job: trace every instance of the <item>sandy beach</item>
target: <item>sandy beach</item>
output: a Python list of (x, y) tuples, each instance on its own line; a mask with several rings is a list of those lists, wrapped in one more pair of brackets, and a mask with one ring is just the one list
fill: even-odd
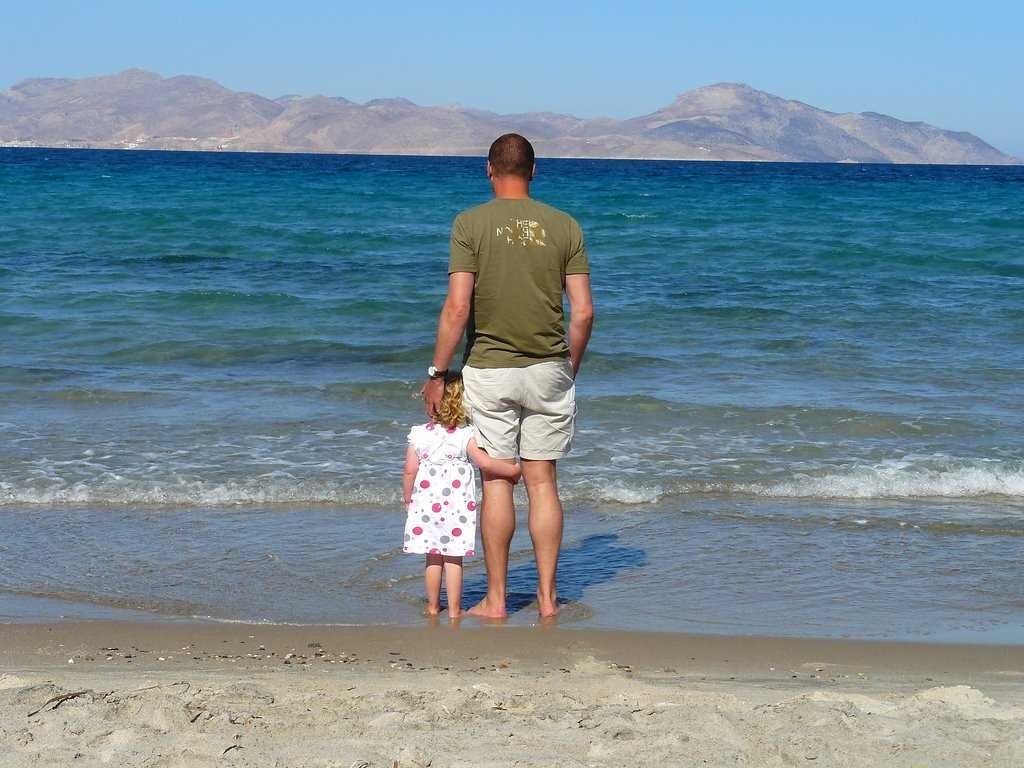
[(389, 628), (176, 623), (64, 622), (0, 626), (0, 765), (263, 766), (583, 766), (666, 765), (691, 766), (1014, 766), (1024, 764), (1024, 647), (949, 645), (587, 631), (556, 628), (463, 627)]

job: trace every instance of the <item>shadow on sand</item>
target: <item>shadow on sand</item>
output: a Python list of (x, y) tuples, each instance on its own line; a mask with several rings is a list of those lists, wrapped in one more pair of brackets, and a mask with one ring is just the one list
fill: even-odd
[[(619, 545), (617, 534), (598, 534), (586, 537), (573, 546), (563, 549), (559, 557), (558, 580), (559, 604), (581, 602), (585, 589), (610, 581), (621, 571), (646, 566), (646, 555), (643, 550)], [(532, 605), (536, 599), (536, 571), (531, 552), (522, 563), (510, 568), (508, 578), (507, 609), (510, 615)], [(484, 597), (486, 590), (486, 576), (482, 573), (464, 583), (463, 604), (471, 607)]]

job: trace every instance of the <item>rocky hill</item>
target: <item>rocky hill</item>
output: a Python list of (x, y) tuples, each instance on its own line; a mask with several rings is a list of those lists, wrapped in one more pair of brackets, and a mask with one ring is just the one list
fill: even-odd
[(583, 119), (556, 113), (501, 114), (459, 106), (421, 106), (404, 99), (377, 99), (361, 104), (338, 97), (292, 95), (274, 99), (228, 89), (213, 81), (192, 76), (165, 77), (141, 70), (128, 70), (115, 75), (82, 79), (31, 79), (0, 93), (0, 145), (353, 153), (482, 155), (496, 135), (513, 130), (532, 138), (540, 154), (548, 156), (783, 161), (1002, 164), (1020, 162), (969, 133), (948, 131), (920, 122), (907, 122), (876, 113), (834, 113), (729, 82), (683, 92), (673, 103), (651, 114), (623, 120), (605, 118)]

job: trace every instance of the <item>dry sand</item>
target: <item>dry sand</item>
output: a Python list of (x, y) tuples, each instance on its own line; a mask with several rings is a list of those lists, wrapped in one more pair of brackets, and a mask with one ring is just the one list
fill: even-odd
[(139, 623), (71, 622), (48, 625), (0, 625), (0, 766), (47, 766), (397, 766), (928, 766), (1024, 766), (1024, 648), (689, 636), (496, 627), (407, 629)]

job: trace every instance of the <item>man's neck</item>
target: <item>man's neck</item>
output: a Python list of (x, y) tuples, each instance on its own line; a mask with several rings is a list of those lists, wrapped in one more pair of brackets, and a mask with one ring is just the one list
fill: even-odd
[(496, 199), (528, 199), (530, 196), (530, 183), (528, 180), (512, 176), (505, 176), (491, 178), (493, 192)]

